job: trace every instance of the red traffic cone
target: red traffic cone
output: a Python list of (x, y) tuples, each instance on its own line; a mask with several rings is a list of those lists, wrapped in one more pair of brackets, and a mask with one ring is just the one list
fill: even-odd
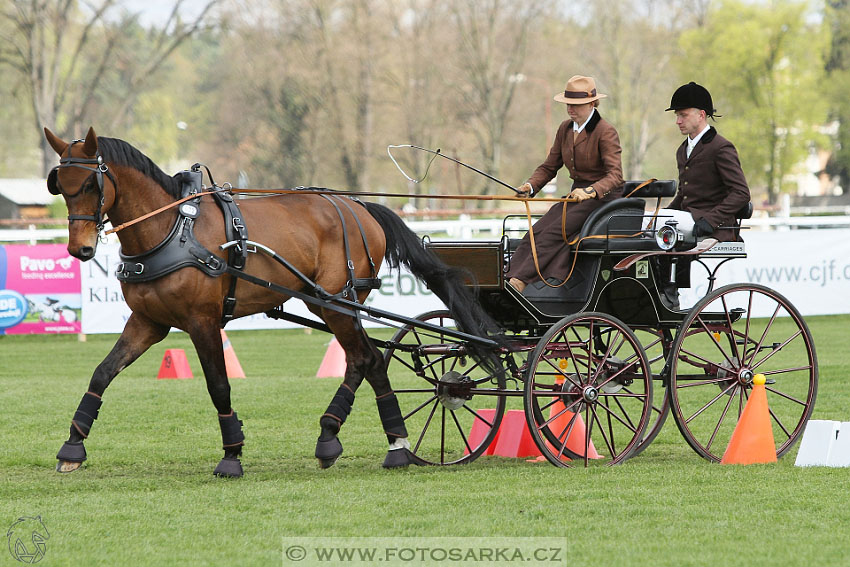
[(345, 377), (346, 361), (345, 353), (341, 346), (334, 337), (330, 343), (318, 370), (316, 376), (320, 378), (329, 377)]
[(221, 335), (226, 368), (226, 374), (228, 378), (247, 378), (238, 359), (230, 341), (227, 336), (224, 330), (222, 328)]
[(770, 418), (765, 387), (765, 376), (757, 373), (754, 378), (752, 391), (732, 435), (728, 446), (721, 460), (722, 464), (745, 464), (768, 463), (777, 461), (776, 448)]
[(194, 378), (186, 356), (184, 349), (166, 349), (157, 377), (157, 379), (185, 379)]

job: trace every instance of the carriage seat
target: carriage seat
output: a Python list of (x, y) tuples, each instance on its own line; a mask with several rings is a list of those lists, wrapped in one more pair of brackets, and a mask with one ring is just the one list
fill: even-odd
[(645, 208), (645, 202), (639, 198), (622, 198), (607, 203), (592, 212), (586, 220), (579, 235), (578, 251), (627, 251), (657, 250), (657, 245), (654, 238), (643, 237), (643, 226), (646, 215)]

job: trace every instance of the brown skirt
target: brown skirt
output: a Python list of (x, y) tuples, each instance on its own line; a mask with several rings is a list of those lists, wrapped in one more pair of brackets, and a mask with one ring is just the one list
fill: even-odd
[[(567, 237), (571, 239), (580, 232), (583, 224), (592, 211), (600, 207), (608, 200), (589, 199), (579, 203), (556, 203), (532, 226), (540, 271), (544, 279), (553, 278), (563, 281), (569, 273), (572, 263), (570, 247), (563, 241), (562, 222), (563, 206), (567, 206), (566, 218), (564, 226)], [(532, 255), (530, 237), (526, 234), (511, 258), (508, 278), (517, 278), (528, 284), (540, 280)]]

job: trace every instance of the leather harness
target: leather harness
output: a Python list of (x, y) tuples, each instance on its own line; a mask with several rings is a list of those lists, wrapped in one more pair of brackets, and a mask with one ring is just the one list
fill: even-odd
[[(239, 208), (231, 194), (223, 191), (216, 191), (211, 194), (224, 215), (226, 237), (228, 244), (228, 256), (226, 260), (209, 251), (194, 235), (194, 223), (200, 212), (201, 194), (180, 204), (175, 224), (165, 239), (153, 248), (138, 255), (126, 255), (119, 251), (121, 261), (116, 268), (116, 278), (123, 283), (136, 283), (154, 280), (185, 267), (195, 267), (211, 277), (219, 277), (227, 273), (232, 276), (230, 285), (223, 302), (222, 326), (232, 320), (236, 305), (236, 286), (238, 277), (250, 281), (254, 279), (243, 272), (248, 254), (248, 234)], [(380, 288), (380, 283), (362, 224), (348, 203), (339, 198), (323, 195), (335, 208), (341, 221), (349, 279), (340, 296), (349, 296), (356, 301), (356, 290)], [(356, 278), (344, 216), (336, 201), (343, 202), (357, 222), (371, 268), (371, 278)], [(182, 183), (181, 199), (202, 192), (202, 171), (194, 168), (178, 173)], [(297, 275), (301, 274), (284, 260), (283, 265)]]

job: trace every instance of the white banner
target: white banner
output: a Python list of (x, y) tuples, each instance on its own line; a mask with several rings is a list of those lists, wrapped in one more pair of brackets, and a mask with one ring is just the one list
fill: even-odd
[[(120, 262), (118, 244), (100, 244), (94, 259), (81, 264), (82, 288), (82, 332), (87, 334), (106, 333), (120, 333), (131, 312), (124, 300), (120, 284), (113, 273)], [(444, 308), (442, 302), (421, 282), (405, 271), (392, 270), (392, 275), (386, 267), (382, 267), (380, 275), (382, 282), (381, 288), (372, 292), (366, 301), (367, 305), (409, 317), (414, 317), (427, 311)], [(269, 318), (262, 313), (234, 320), (226, 326), (228, 330), (290, 328), (299, 327), (293, 323)], [(315, 319), (301, 301), (291, 300), (284, 304), (286, 312)], [(378, 325), (365, 320), (364, 325), (374, 326)]]
[[(760, 284), (783, 294), (804, 316), (831, 314), (850, 313), (850, 303), (847, 299), (850, 294), (850, 229), (831, 229), (827, 230), (755, 231), (744, 231), (747, 259), (732, 259), (719, 268), (714, 288), (733, 283), (745, 282)], [(706, 270), (695, 262), (692, 268), (691, 289), (681, 290), (682, 307), (690, 306), (705, 294), (707, 285)], [(710, 266), (717, 263), (713, 260), (705, 262)]]
[[(850, 229), (749, 232), (745, 233), (747, 258), (731, 260), (719, 269), (715, 289), (728, 283), (745, 282), (758, 283), (782, 293), (803, 315), (850, 313), (850, 233)], [(130, 313), (113, 272), (119, 261), (117, 244), (99, 245), (95, 259), (81, 264), (82, 290), (82, 333), (106, 333), (121, 332)], [(390, 271), (381, 268), (382, 287), (370, 294), (367, 304), (390, 312), (412, 317), (431, 310), (443, 308), (442, 304), (424, 285), (407, 272)], [(682, 307), (691, 305), (704, 295), (707, 286), (705, 269), (695, 262), (692, 271), (692, 289), (681, 290)], [(264, 313), (232, 321), (227, 329), (291, 328), (298, 325), (267, 318)], [(312, 317), (301, 301), (290, 301), (285, 304), (287, 311), (305, 317)], [(716, 260), (709, 260), (708, 265), (716, 264)]]

